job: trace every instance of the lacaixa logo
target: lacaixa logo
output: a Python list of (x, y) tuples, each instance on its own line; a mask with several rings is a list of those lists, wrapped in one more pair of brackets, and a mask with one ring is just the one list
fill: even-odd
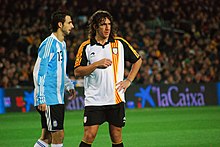
[(152, 93), (156, 94), (157, 99), (159, 108), (160, 107), (166, 107), (171, 106), (175, 107), (182, 106), (204, 106), (205, 104), (205, 98), (204, 94), (205, 90), (204, 86), (202, 86), (200, 87), (200, 91), (189, 91), (191, 90), (187, 87), (185, 87), (181, 92), (177, 86), (169, 86), (166, 92), (161, 92), (161, 88), (159, 87), (153, 87), (152, 89)]
[(162, 107), (167, 107), (171, 106), (173, 107), (192, 106), (204, 106), (205, 104), (205, 86), (201, 86), (200, 85), (199, 90), (195, 91), (194, 89), (190, 90), (190, 88), (186, 86), (180, 90), (178, 86), (175, 85), (173, 86), (164, 87), (156, 86), (149, 85), (145, 88), (141, 87), (139, 88), (139, 92), (135, 93), (135, 96), (140, 99), (141, 99), (141, 106), (142, 108), (146, 107), (146, 103), (149, 103), (151, 107), (157, 107), (155, 106)]

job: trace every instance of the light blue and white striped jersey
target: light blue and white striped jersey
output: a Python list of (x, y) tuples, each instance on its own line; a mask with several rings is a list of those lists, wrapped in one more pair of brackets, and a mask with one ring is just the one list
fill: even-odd
[(34, 91), (34, 97), (35, 101), (34, 105), (37, 106), (40, 104), (42, 104), (46, 103), (47, 105), (64, 104), (64, 90), (74, 89), (74, 85), (72, 84), (70, 79), (67, 77), (66, 72), (67, 56), (66, 49), (66, 45), (65, 41), (61, 42), (57, 39), (55, 35), (53, 33), (45, 39), (41, 44), (38, 50), (38, 57), (34, 67), (33, 74), (35, 88)]

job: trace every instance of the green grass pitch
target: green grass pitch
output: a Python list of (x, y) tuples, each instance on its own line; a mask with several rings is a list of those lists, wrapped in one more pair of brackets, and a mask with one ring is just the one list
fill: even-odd
[[(204, 107), (164, 108), (126, 109), (126, 125), (123, 130), (123, 141), (125, 147), (220, 147), (220, 106), (213, 106), (209, 107)], [(8, 113), (0, 115), (0, 147), (33, 147), (41, 132), (40, 123), (40, 118), (38, 112), (30, 112), (28, 113)], [(83, 136), (83, 127), (82, 123), (83, 119), (83, 111), (66, 111), (65, 118), (65, 132), (64, 147), (77, 147)], [(96, 138), (93, 144), (93, 147), (111, 147), (111, 143), (108, 131), (108, 126), (105, 122), (100, 128)]]

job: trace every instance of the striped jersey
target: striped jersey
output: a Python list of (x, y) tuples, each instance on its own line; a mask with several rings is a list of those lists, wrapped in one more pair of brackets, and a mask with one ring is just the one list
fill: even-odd
[(95, 106), (112, 105), (117, 104), (121, 102), (125, 102), (125, 97), (123, 92), (118, 92), (116, 89), (116, 83), (123, 81), (124, 77), (124, 65), (126, 60), (134, 64), (140, 57), (139, 55), (127, 41), (119, 37), (115, 37), (114, 39), (110, 39), (103, 45), (99, 44), (93, 39), (88, 40), (82, 43), (78, 51), (76, 59), (74, 68), (81, 66), (85, 66), (91, 64), (104, 58), (108, 58), (108, 59), (112, 60), (112, 65), (104, 69), (96, 69), (89, 75), (84, 77), (84, 86), (85, 102), (85, 106)]
[(46, 103), (47, 105), (64, 104), (64, 89), (66, 88), (67, 90), (72, 89), (74, 89), (74, 85), (72, 84), (70, 79), (67, 77), (66, 72), (67, 56), (66, 49), (66, 45), (65, 41), (61, 42), (57, 39), (55, 35), (53, 33), (45, 39), (41, 44), (38, 50), (38, 57), (34, 67), (33, 73), (34, 85), (35, 86), (34, 93), (34, 105), (37, 106), (40, 104), (42, 104)]

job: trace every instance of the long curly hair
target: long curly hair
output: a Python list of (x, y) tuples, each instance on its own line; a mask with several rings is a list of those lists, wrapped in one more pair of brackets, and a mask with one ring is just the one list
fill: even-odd
[(103, 10), (99, 10), (95, 12), (90, 18), (88, 22), (89, 27), (88, 34), (89, 32), (88, 37), (90, 39), (94, 39), (96, 34), (96, 30), (103, 20), (104, 19), (108, 18), (110, 20), (111, 24), (111, 29), (109, 38), (114, 38), (116, 34), (116, 26), (114, 22), (113, 23), (113, 18), (111, 14), (108, 12)]

